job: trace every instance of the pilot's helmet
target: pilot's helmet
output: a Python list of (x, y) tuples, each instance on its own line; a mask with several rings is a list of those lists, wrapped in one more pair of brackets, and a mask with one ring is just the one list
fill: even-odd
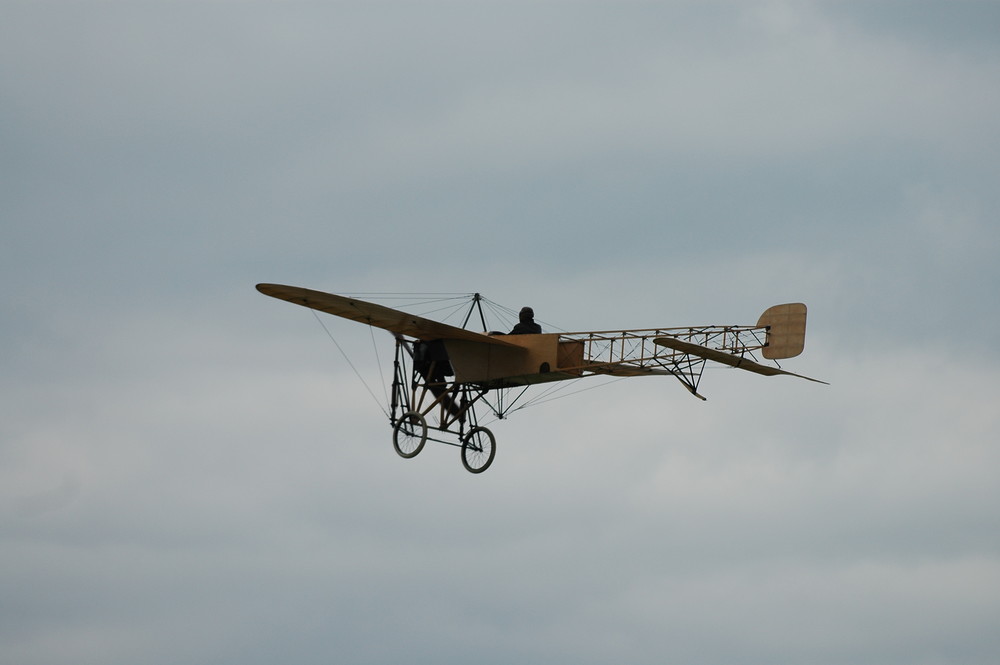
[(521, 318), (533, 318), (534, 314), (533, 309), (530, 307), (526, 306), (521, 309), (519, 314)]

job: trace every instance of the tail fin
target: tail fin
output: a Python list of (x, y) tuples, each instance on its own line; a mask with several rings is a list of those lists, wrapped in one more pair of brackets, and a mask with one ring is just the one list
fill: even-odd
[(758, 320), (757, 327), (767, 327), (766, 344), (762, 351), (763, 357), (767, 359), (780, 359), (789, 358), (799, 355), (804, 349), (807, 309), (805, 303), (789, 303), (769, 307)]

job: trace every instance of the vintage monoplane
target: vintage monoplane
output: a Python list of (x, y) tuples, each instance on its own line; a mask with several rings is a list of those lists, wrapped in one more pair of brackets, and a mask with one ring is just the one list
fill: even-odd
[[(495, 417), (503, 419), (530, 386), (595, 376), (631, 377), (665, 374), (677, 378), (694, 396), (705, 400), (697, 391), (706, 362), (711, 361), (767, 376), (786, 375), (826, 383), (759, 362), (755, 354), (772, 361), (798, 356), (804, 348), (807, 307), (801, 303), (780, 304), (766, 309), (755, 325), (705, 326), (569, 333), (507, 334), (488, 332), (480, 294), (474, 294), (461, 328), (362, 300), (299, 287), (258, 283), (257, 290), (266, 295), (391, 332), (395, 338), (395, 354), (389, 416), (394, 450), (405, 459), (417, 456), (428, 439), (461, 448), (462, 463), (472, 474), (484, 471), (492, 464), (496, 449), (494, 433), (479, 424), (476, 407), (487, 406)], [(477, 307), (484, 333), (465, 328)]]

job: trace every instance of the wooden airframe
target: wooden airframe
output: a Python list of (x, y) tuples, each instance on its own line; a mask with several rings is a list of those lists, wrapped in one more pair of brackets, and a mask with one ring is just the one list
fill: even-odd
[[(479, 332), (442, 323), (366, 301), (298, 287), (273, 284), (257, 284), (262, 294), (392, 332), (396, 343), (390, 410), (394, 449), (404, 458), (417, 456), (428, 439), (461, 447), (462, 464), (473, 474), (487, 470), (495, 456), (495, 438), (490, 430), (477, 424), (476, 406), (487, 406), (498, 419), (506, 416), (530, 385), (598, 376), (631, 377), (653, 375), (675, 376), (694, 396), (705, 399), (697, 390), (707, 360), (767, 376), (786, 375), (823, 382), (756, 361), (755, 353), (770, 361), (798, 356), (804, 348), (807, 307), (801, 303), (778, 304), (766, 310), (754, 326), (708, 326), (590, 332), (507, 335)], [(484, 329), (479, 293), (471, 301), (479, 310)]]

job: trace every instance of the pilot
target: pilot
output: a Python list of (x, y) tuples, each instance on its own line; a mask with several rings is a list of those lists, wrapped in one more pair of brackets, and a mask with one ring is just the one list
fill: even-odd
[(534, 321), (534, 315), (532, 307), (524, 306), (519, 313), (519, 323), (515, 325), (509, 334), (513, 335), (520, 334), (540, 334), (542, 331), (541, 326)]

